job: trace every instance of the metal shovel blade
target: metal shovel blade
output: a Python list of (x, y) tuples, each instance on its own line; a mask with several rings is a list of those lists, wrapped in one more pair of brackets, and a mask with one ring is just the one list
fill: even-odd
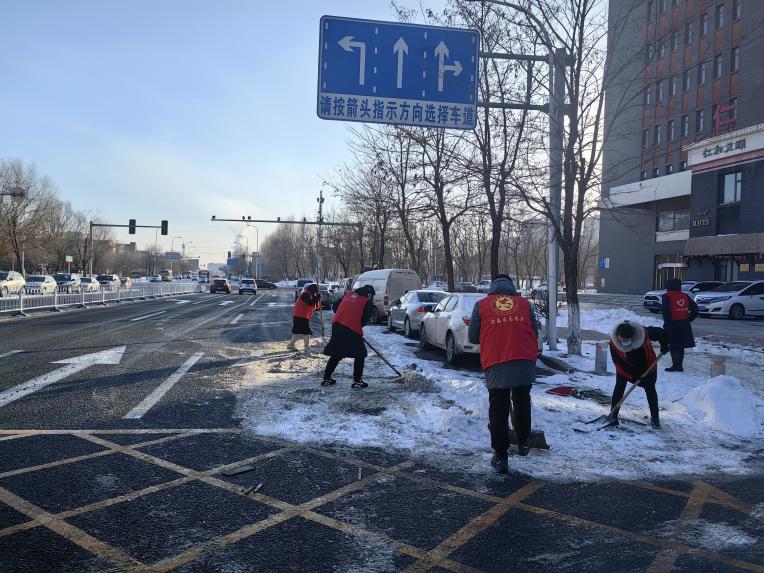
[[(529, 446), (533, 449), (543, 449), (547, 450), (551, 448), (546, 441), (544, 431), (532, 430), (529, 437)], [(512, 444), (518, 444), (517, 438), (514, 430), (510, 429), (509, 436), (509, 442)]]

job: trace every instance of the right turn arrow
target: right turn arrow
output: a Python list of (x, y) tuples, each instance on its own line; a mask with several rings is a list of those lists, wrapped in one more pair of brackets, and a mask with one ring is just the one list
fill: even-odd
[(449, 55), (449, 50), (446, 44), (442, 40), (437, 46), (435, 50), (435, 54), (438, 59), (439, 66), (438, 67), (438, 91), (442, 93), (444, 85), (444, 78), (445, 72), (449, 71), (453, 73), (454, 76), (459, 76), (463, 69), (461, 63), (455, 59), (453, 64), (445, 64), (445, 60)]

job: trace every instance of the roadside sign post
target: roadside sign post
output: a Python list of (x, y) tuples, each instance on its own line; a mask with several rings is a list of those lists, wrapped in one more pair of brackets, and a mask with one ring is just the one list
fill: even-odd
[(477, 88), (480, 38), (477, 30), (439, 27), (326, 16), (321, 18), (319, 60), (317, 114), (322, 119), (472, 130), (476, 127)]
[(67, 255), (65, 257), (65, 261), (67, 264), (67, 274), (71, 274), (71, 264), (73, 261), (73, 256)]

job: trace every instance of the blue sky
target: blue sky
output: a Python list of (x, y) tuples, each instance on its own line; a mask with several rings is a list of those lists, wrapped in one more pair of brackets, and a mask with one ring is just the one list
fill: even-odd
[[(157, 224), (161, 218), (170, 220), (170, 236), (180, 235), (205, 262), (222, 262), (240, 226), (209, 222), (209, 216), (267, 218), (314, 213), (321, 178), (348, 157), (346, 128), (342, 123), (319, 120), (315, 114), (319, 19), (323, 14), (393, 20), (387, 0), (344, 2), (330, 0), (265, 2), (258, 0), (157, 0), (83, 1), (3, 0), (2, 7), (0, 117), (0, 157), (33, 162), (56, 182), (60, 196), (80, 209), (96, 212), (107, 222), (124, 223), (135, 217), (139, 224)], [(154, 233), (146, 230), (131, 238), (142, 244), (153, 243)], [(260, 225), (260, 240), (273, 227)], [(127, 241), (132, 237), (120, 230), (117, 239)], [(249, 246), (255, 250), (255, 232), (250, 232)]]

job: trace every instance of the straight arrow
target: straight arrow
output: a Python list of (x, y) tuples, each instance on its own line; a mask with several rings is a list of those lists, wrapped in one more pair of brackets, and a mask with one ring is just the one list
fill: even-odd
[(403, 67), (404, 55), (408, 55), (408, 46), (403, 37), (399, 37), (399, 38), (394, 45), (393, 52), (398, 54), (397, 82), (397, 88), (403, 88)]
[(353, 36), (347, 35), (337, 42), (345, 51), (352, 52), (354, 48), (359, 48), (360, 52), (359, 73), (359, 85), (365, 85), (365, 67), (366, 45), (364, 42), (357, 41), (353, 41)]
[(224, 306), (229, 304), (233, 304), (234, 302), (235, 301), (227, 300), (218, 304), (218, 306)]
[(119, 364), (126, 348), (124, 345), (112, 349), (53, 362), (53, 364), (65, 364), (66, 366), (23, 383), (0, 393), (0, 407), (4, 406), (23, 397), (75, 374), (95, 364)]

